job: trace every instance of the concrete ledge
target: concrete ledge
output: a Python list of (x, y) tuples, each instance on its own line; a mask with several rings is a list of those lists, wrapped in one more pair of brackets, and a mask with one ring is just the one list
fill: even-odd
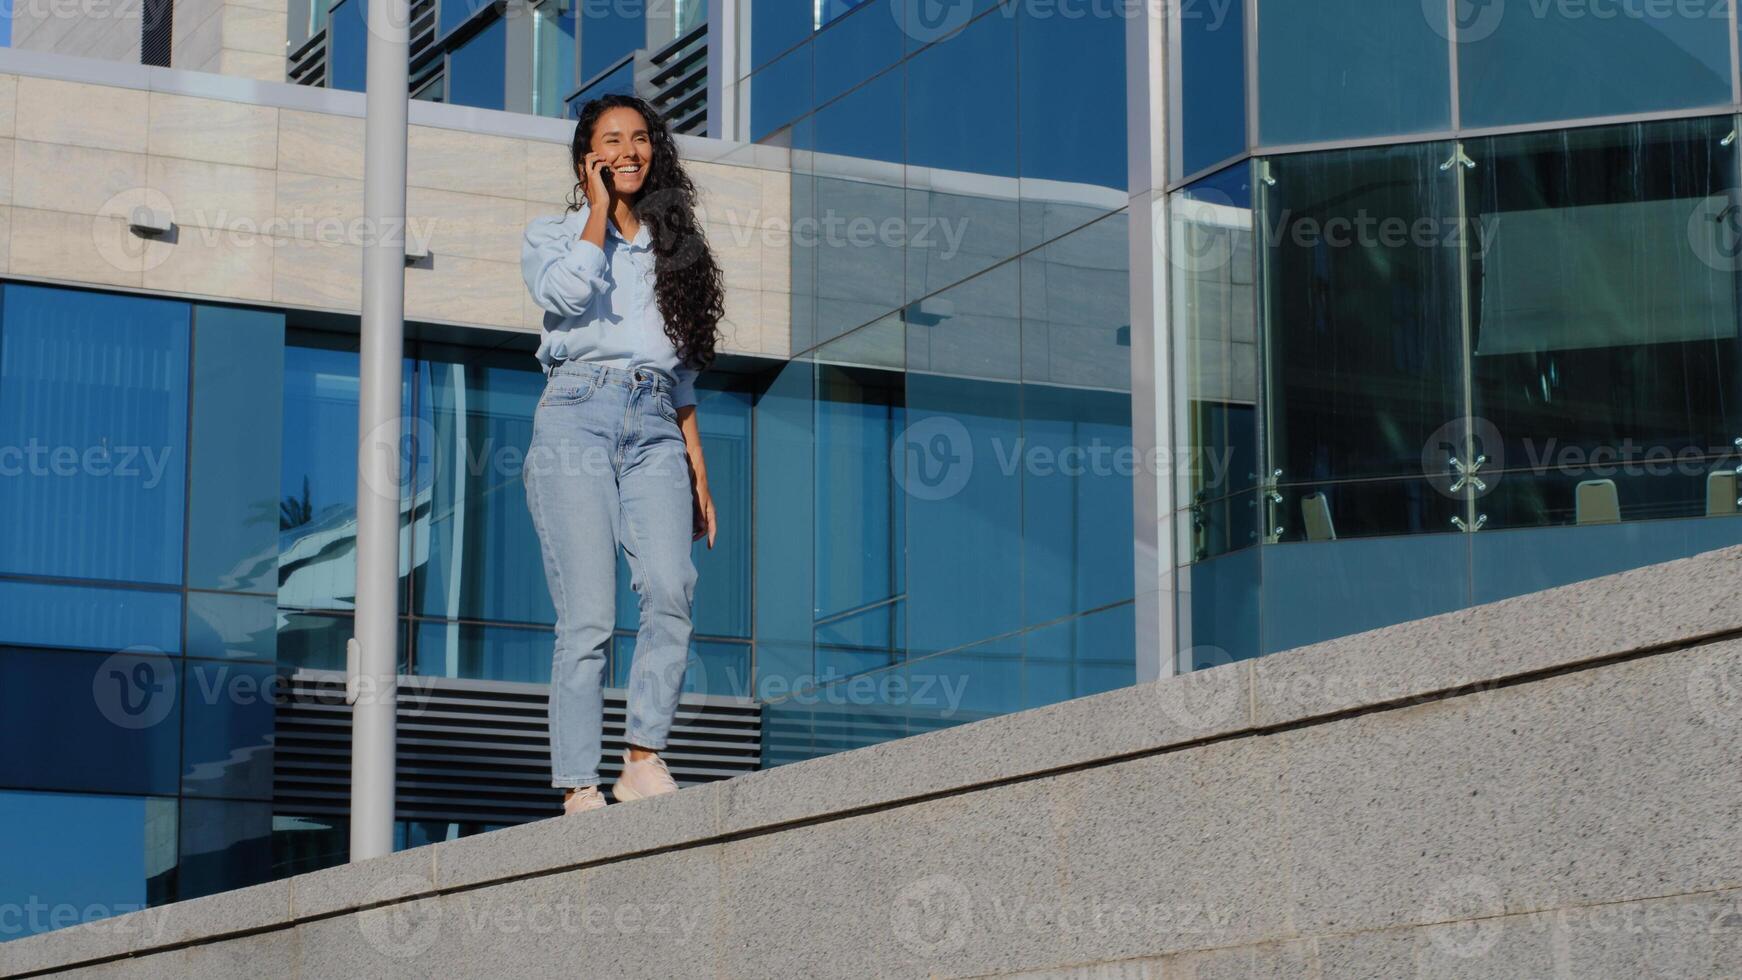
[[(1733, 548), (1293, 651), (788, 766), (578, 818), (559, 818), (0, 945), (0, 975), (18, 976), (114, 961), (153, 975), (238, 955), (234, 947), (291, 942), (300, 976), (509, 972), (560, 969), (584, 948), (594, 972), (667, 974), (657, 962), (622, 957), (647, 937), (619, 922), (549, 942), (509, 924), (535, 909), (673, 909), (684, 925), (683, 971), (729, 975), (969, 975), (1084, 966), (1080, 976), (1344, 975), (1388, 975), (1382, 964), (1413, 963), (1430, 973), (1512, 976), (1488, 950), (1522, 941), (1521, 963), (1533, 962), (1536, 921), (1593, 921), (1612, 908), (1707, 908), (1742, 889), (1742, 742), (1742, 548)], [(1593, 936), (1575, 954), (1604, 965), (1643, 955), (1635, 944)], [(1491, 922), (1503, 927), (1490, 949), (1427, 968), (1439, 949), (1461, 950)], [(1176, 913), (1176, 920), (1082, 928), (1080, 924), (1131, 909)], [(1733, 933), (1713, 923), (1688, 956), (1742, 943), (1742, 907)]]

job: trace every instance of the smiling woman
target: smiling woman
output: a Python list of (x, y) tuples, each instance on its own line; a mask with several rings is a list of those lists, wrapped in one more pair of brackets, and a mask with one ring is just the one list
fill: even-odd
[(625, 551), (642, 613), (629, 680), (627, 748), (613, 793), (619, 802), (670, 792), (677, 788), (662, 758), (687, 667), (696, 572), (690, 542), (705, 537), (711, 549), (717, 528), (695, 412), (695, 376), (712, 364), (722, 311), (722, 275), (696, 223), (693, 184), (681, 165), (667, 125), (645, 101), (614, 94), (588, 103), (581, 112), (570, 153), (578, 183), (568, 212), (531, 221), (523, 243), (522, 270), (528, 288), (546, 315), (537, 357), (546, 375), (524, 469), (526, 493), (557, 615), (550, 711), (553, 785), (570, 788), (564, 812), (575, 813), (605, 806), (600, 790), (602, 675), (614, 620), (617, 546)]

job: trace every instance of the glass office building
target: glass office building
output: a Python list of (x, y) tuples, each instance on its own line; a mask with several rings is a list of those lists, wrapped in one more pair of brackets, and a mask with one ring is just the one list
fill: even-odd
[[(805, 65), (807, 99), (758, 135), (793, 150), (792, 357), (727, 356), (701, 378), (699, 415), (722, 534), (712, 551), (700, 544), (688, 691), (752, 704), (759, 713), (763, 767), (1127, 685), (1133, 681), (1132, 470), (1117, 451), (1131, 442), (1128, 224), (1124, 210), (1122, 23), (1089, 21), (1059, 35), (1019, 17), (983, 16), (920, 44), (880, 4), (836, 11), (774, 54)], [(0, 848), (5, 937), (60, 924), (34, 915), (35, 906), (89, 918), (216, 892), (345, 860), (346, 820), (285, 803), (291, 676), (340, 669), (353, 627), (358, 365), (355, 316), (0, 279), (0, 677), (0, 813), (17, 846)], [(406, 676), (532, 688), (548, 680), (554, 615), (518, 472), (543, 380), (527, 333), (410, 323), (403, 383), (400, 650)], [(622, 562), (609, 671), (620, 687), (633, 654), (638, 608)], [(488, 819), (400, 820), (401, 847), (493, 828)], [(848, 79), (828, 51), (878, 48)], [(1087, 44), (1102, 51), (1089, 75), (1071, 64)], [(974, 104), (924, 96), (948, 89)]]
[[(1602, 19), (1565, 5), (1379, 5), (1342, 0), (1167, 6), (1165, 106), (1152, 107), (1167, 152), (1163, 211), (1133, 209), (1131, 144), (1144, 117), (1130, 21), (1053, 4), (761, 1), (706, 38), (725, 78), (709, 121), (789, 164), (791, 250), (753, 272), (790, 306), (790, 356), (728, 355), (701, 378), (700, 418), (722, 537), (701, 547), (688, 690), (750, 707), (759, 720), (756, 765), (776, 765), (1131, 684), (1149, 668), (1194, 670), (1739, 542), (1742, 89), (1734, 9), (1654, 8)], [(0, 295), (0, 819), (26, 847), (0, 846), (0, 938), (44, 925), (3, 917), (32, 903), (100, 915), (209, 893), (345, 860), (345, 820), (284, 802), (287, 676), (340, 669), (353, 615), (358, 367), (356, 316), (4, 279)], [(542, 379), (526, 332), (410, 323), (403, 386), (400, 651), (407, 678), (493, 686), (532, 703), (549, 675), (553, 612), (518, 473)], [(434, 3), (413, 10), (432, 37), (418, 98), (563, 116), (581, 94), (650, 79), (647, 20), (589, 20), (587, 3), (537, 3), (518, 21), (495, 6)], [(329, 87), (361, 87), (362, 0), (316, 1)], [(1157, 558), (1142, 514), (1152, 420), (1173, 504)], [(638, 610), (622, 563), (609, 674), (620, 682), (632, 657)], [(490, 829), (503, 822), (476, 816), (400, 820), (400, 846)], [(1149, 559), (1174, 568), (1161, 629), (1142, 617)], [(759, 216), (714, 215), (709, 233), (756, 233)], [(1132, 304), (1156, 279), (1166, 292), (1162, 321)], [(702, 25), (702, 4), (680, 4), (673, 37)]]
[(1728, 4), (1618, 5), (1609, 17), (1586, 5), (1386, 5), (1259, 0), (1220, 18), (1181, 15), (1174, 24), (1170, 190), (1174, 438), (1194, 459), (1178, 477), (1178, 641), (1183, 669), (1257, 655), (1741, 542), (1736, 476), (1742, 444), (1742, 365), (1738, 361), (1738, 86), (1735, 12)]

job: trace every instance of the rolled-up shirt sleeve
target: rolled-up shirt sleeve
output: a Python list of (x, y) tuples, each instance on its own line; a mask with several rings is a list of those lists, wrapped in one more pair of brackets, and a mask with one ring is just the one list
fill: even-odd
[(523, 277), (531, 294), (540, 307), (563, 316), (578, 316), (583, 314), (599, 293), (608, 287), (604, 277), (607, 257), (600, 247), (571, 233), (559, 217), (541, 216), (529, 223), (523, 239), (522, 262)]
[(695, 382), (699, 372), (689, 367), (681, 365), (674, 369), (675, 384), (672, 395), (674, 408), (681, 408), (688, 406), (694, 406), (697, 402), (697, 397), (695, 389)]

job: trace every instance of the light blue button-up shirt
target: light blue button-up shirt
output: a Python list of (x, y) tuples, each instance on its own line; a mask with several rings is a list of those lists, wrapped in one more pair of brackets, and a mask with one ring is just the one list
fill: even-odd
[(666, 371), (676, 380), (672, 392), (674, 407), (694, 406), (696, 370), (680, 364), (676, 350), (667, 336), (655, 293), (655, 262), (649, 229), (643, 223), (633, 241), (625, 239), (612, 221), (608, 221), (604, 249), (581, 238), (590, 208), (584, 201), (579, 210), (532, 219), (525, 231), (522, 254), (522, 275), (535, 301), (544, 310), (542, 339), (536, 355), (546, 376), (558, 361), (574, 358), (624, 369), (651, 367)]

